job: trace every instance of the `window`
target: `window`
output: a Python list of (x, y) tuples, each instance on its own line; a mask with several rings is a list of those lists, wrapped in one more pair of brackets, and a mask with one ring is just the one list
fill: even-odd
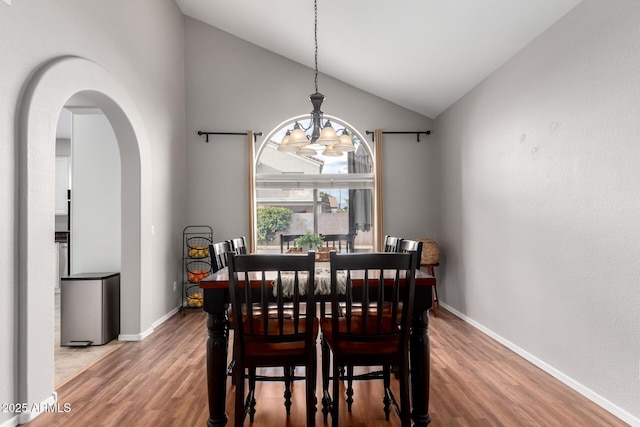
[(271, 132), (260, 145), (256, 154), (254, 176), (254, 235), (257, 241), (256, 251), (260, 253), (280, 252), (280, 234), (302, 234), (309, 232), (324, 234), (355, 234), (355, 251), (371, 251), (374, 247), (374, 193), (374, 173), (372, 153), (360, 134), (350, 126), (337, 118), (329, 117), (336, 130), (345, 128), (354, 143), (355, 151), (336, 156), (327, 157), (322, 154), (324, 147), (311, 145), (317, 154), (311, 156), (277, 150), (286, 132), (297, 121), (304, 128), (309, 127), (310, 117), (304, 116), (286, 121)]

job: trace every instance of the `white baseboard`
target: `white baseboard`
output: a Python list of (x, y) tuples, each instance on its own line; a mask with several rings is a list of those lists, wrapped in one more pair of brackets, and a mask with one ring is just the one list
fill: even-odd
[(0, 424), (0, 427), (15, 427), (19, 425), (19, 416), (17, 415), (12, 418)]
[(148, 336), (153, 332), (153, 328), (152, 328), (147, 329), (147, 330), (137, 334), (119, 334), (118, 339), (120, 341), (141, 341)]
[(0, 427), (13, 427), (30, 422), (43, 412), (49, 412), (57, 408), (57, 394), (55, 391), (46, 399), (40, 403), (29, 404), (25, 411), (23, 411), (0, 425)]
[(181, 307), (179, 305), (159, 319), (152, 323), (152, 328), (155, 329), (174, 315), (179, 311)]
[(456, 316), (506, 347), (523, 358), (573, 389), (607, 411), (634, 427), (640, 427), (640, 418), (633, 415), (614, 404), (610, 401), (558, 370), (506, 339), (495, 333), (481, 324), (470, 318), (452, 307), (440, 302), (439, 305)]
[(144, 331), (138, 334), (121, 334), (117, 337), (119, 341), (141, 341), (151, 334), (155, 329), (174, 315), (180, 310), (180, 306), (177, 306), (169, 312), (157, 320), (153, 322), (151, 327)]

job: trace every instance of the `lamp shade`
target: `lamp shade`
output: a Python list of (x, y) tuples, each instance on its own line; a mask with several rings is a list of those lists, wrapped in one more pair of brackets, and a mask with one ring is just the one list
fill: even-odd
[(296, 151), (295, 149), (296, 154), (300, 155), (309, 156), (314, 156), (318, 154), (319, 153), (315, 150), (309, 147), (309, 145), (305, 145), (298, 147)]
[(334, 145), (340, 142), (336, 132), (331, 125), (330, 121), (327, 121), (320, 134), (316, 142), (317, 144), (326, 146), (330, 145)]
[(283, 138), (278, 147), (278, 151), (284, 152), (288, 152), (295, 151), (297, 147), (289, 145), (288, 143), (290, 138), (290, 132), (287, 132), (287, 133)]
[(327, 145), (322, 154), (325, 156), (335, 157), (342, 156), (343, 153), (340, 151), (335, 149), (334, 145)]
[(287, 145), (291, 146), (296, 147), (308, 144), (309, 142), (304, 131), (298, 126), (297, 122), (295, 126), (291, 133)]
[(355, 148), (351, 138), (345, 131), (345, 132), (340, 135), (339, 138), (339, 143), (334, 146), (333, 148), (342, 152), (351, 152), (355, 151)]

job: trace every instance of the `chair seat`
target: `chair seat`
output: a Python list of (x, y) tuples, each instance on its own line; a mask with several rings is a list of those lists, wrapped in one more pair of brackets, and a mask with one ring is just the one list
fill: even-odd
[[(278, 313), (270, 313), (267, 323), (267, 330), (270, 335), (280, 337), (277, 332), (279, 327), (279, 321), (272, 315)], [(264, 333), (264, 323), (262, 317), (255, 317), (255, 311), (253, 320), (252, 318), (253, 327), (252, 336), (259, 335)], [(283, 330), (282, 334), (283, 336), (295, 334), (294, 320), (285, 318), (282, 325)], [(318, 318), (314, 317), (313, 321), (314, 333), (314, 337), (317, 337), (319, 327), (318, 322)], [(250, 324), (244, 316), (243, 319), (243, 324), (245, 333), (250, 333)], [(298, 327), (298, 334), (305, 334), (305, 322), (301, 321)], [(301, 314), (301, 318), (305, 317)]]
[[(283, 313), (285, 317), (289, 319), (293, 318), (293, 309), (285, 304), (285, 309)], [(277, 306), (271, 306), (268, 311), (270, 318), (277, 318), (278, 314)], [(233, 322), (233, 311), (231, 306), (229, 305), (227, 312), (228, 319), (230, 324), (234, 323)], [(261, 307), (257, 306), (253, 309), (254, 316), (262, 316), (262, 311)], [(246, 309), (243, 309), (243, 313), (246, 314)], [(305, 307), (301, 306), (303, 308)]]
[[(399, 351), (399, 340), (396, 336), (388, 340), (383, 340), (380, 335), (375, 342), (359, 341), (352, 340), (348, 341), (342, 340), (336, 343), (333, 331), (333, 320), (330, 318), (323, 318), (320, 321), (324, 339), (334, 352), (364, 355), (368, 354), (385, 355), (396, 355)], [(364, 325), (362, 318), (353, 317), (351, 324), (351, 335), (357, 335), (362, 333)], [(391, 317), (385, 317), (379, 334), (389, 333), (392, 329), (397, 330), (400, 328), (396, 325), (391, 326)], [(338, 318), (338, 325), (341, 333), (347, 333), (347, 323), (345, 318)], [(377, 327), (375, 318), (372, 318), (367, 321), (367, 330), (372, 331)]]
[[(304, 322), (298, 332), (304, 336), (302, 340), (278, 343), (266, 343), (262, 341), (254, 341), (254, 339), (247, 337), (245, 339), (245, 351), (252, 358), (258, 357), (265, 358), (277, 354), (278, 357), (283, 357), (301, 355), (305, 355), (304, 326)], [(283, 327), (285, 334), (294, 334), (293, 322), (285, 320)], [(319, 322), (317, 318), (313, 319), (313, 339), (316, 340), (319, 332)], [(260, 333), (264, 331), (262, 323), (254, 319), (254, 333)], [(270, 319), (268, 323), (268, 327), (270, 331), (275, 331), (278, 327), (278, 321)], [(245, 331), (248, 331), (249, 326), (245, 324)]]
[[(352, 306), (352, 316), (362, 316), (362, 305), (359, 303), (354, 303)], [(383, 309), (383, 315), (390, 315), (392, 310), (392, 306), (388, 303), (384, 303), (382, 307)], [(369, 306), (368, 314), (375, 316), (377, 313), (377, 305), (373, 304)], [(340, 307), (340, 316), (345, 316), (346, 308), (345, 304), (341, 302)], [(402, 308), (402, 303), (398, 303), (398, 311), (401, 312)]]

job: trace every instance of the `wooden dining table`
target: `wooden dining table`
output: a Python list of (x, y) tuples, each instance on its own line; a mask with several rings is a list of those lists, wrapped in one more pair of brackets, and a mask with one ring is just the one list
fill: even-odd
[[(230, 302), (229, 289), (229, 273), (226, 267), (202, 280), (199, 285), (203, 292), (203, 307), (208, 316), (206, 324), (208, 336), (206, 348), (207, 381), (209, 412), (208, 427), (220, 427), (227, 424), (227, 416), (225, 412), (227, 377), (228, 331), (226, 312), (227, 306)], [(420, 427), (428, 425), (431, 420), (428, 410), (429, 403), (430, 349), (428, 331), (428, 310), (432, 308), (432, 286), (435, 286), (435, 278), (422, 270), (415, 270), (415, 297), (410, 338), (411, 393), (412, 417), (415, 426)], [(316, 301), (330, 301), (330, 295), (316, 295)], [(355, 287), (361, 278), (352, 277)]]

